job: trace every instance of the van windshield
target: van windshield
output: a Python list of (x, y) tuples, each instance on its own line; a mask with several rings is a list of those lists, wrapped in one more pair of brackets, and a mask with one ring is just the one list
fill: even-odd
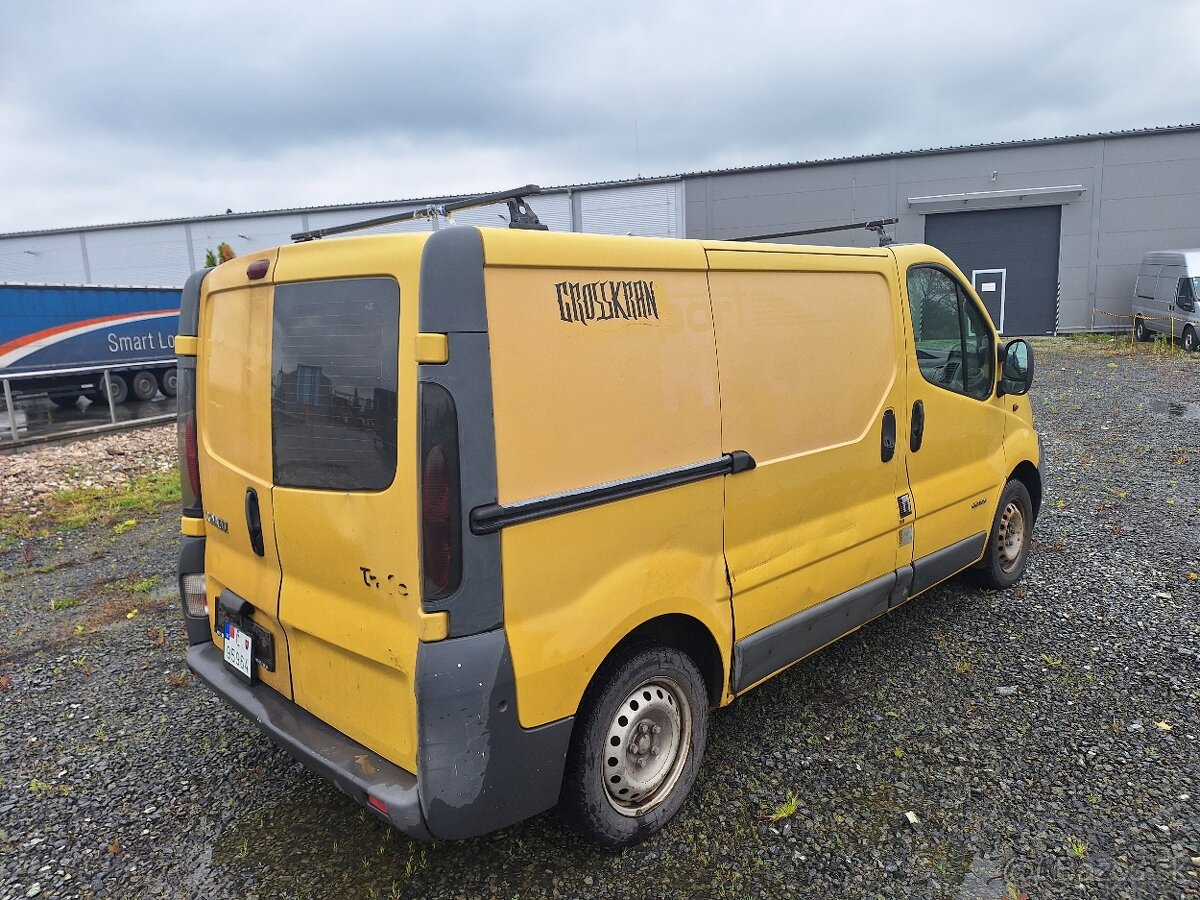
[(390, 278), (364, 278), (280, 285), (276, 288), (273, 317), (271, 407), (274, 483), (283, 486), (338, 490), (381, 490), (392, 483), (396, 467), (399, 286)]

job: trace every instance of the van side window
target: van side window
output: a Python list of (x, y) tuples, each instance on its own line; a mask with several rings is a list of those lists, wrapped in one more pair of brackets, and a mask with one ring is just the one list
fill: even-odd
[(335, 490), (380, 490), (392, 484), (396, 471), (399, 286), (390, 278), (363, 278), (279, 285), (275, 291), (273, 318), (271, 406), (274, 482), (283, 486)]
[(917, 361), (923, 377), (936, 386), (979, 399), (990, 397), (994, 387), (994, 348), (992, 335), (985, 314), (974, 304), (961, 286), (943, 270), (930, 267), (914, 267), (908, 271), (907, 282)]
[(1179, 279), (1177, 293), (1175, 303), (1181, 309), (1187, 311), (1194, 311), (1195, 307), (1195, 281), (1200, 281), (1200, 279), (1196, 279), (1185, 277)]
[(1153, 300), (1158, 277), (1162, 267), (1157, 265), (1144, 265), (1135, 282), (1135, 294), (1138, 298)]

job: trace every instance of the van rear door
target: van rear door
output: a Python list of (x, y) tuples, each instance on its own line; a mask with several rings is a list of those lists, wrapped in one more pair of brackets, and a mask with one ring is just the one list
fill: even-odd
[[(350, 276), (277, 284), (270, 345), (271, 397), (267, 418), (273, 434), (274, 525), (282, 572), (279, 615), (287, 632), (295, 702), (335, 728), (411, 772), (416, 766), (416, 726), (413, 682), (418, 635), (415, 363), (411, 351), (400, 362), (400, 334), (416, 334), (415, 276), (421, 245), (413, 244), (408, 255), (393, 242), (388, 244), (388, 266), (408, 263), (409, 281), (390, 275)], [(331, 259), (311, 260), (337, 249), (332, 241), (326, 248), (282, 248), (280, 271), (299, 277), (330, 273)], [(362, 265), (373, 239), (353, 239), (363, 255), (340, 254), (337, 259)], [(407, 303), (406, 326), (400, 326), (401, 310)]]
[(272, 524), (272, 465), (270, 419), (271, 376), (269, 351), (271, 340), (273, 290), (268, 278), (250, 281), (244, 266), (231, 262), (211, 272), (205, 282), (207, 292), (201, 303), (201, 341), (197, 364), (197, 414), (201, 480), (206, 521), (206, 571), (213, 624), (221, 645), (224, 621), (231, 612), (239, 612), (235, 620), (254, 636), (255, 676), (289, 698), (292, 694), (286, 639), (276, 617), (281, 572)]

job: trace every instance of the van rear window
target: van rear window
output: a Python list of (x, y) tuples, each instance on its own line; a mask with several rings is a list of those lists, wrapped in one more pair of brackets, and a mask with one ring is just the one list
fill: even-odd
[(281, 285), (275, 289), (273, 322), (271, 405), (274, 482), (278, 485), (333, 490), (381, 490), (392, 483), (396, 470), (399, 286), (392, 278), (364, 278)]

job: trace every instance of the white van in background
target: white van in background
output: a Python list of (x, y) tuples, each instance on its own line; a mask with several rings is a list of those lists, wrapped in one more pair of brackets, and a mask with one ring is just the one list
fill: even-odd
[(1200, 311), (1197, 306), (1197, 297), (1200, 293), (1200, 248), (1189, 250), (1153, 251), (1145, 254), (1135, 284), (1132, 306), (1135, 333), (1138, 340), (1150, 340), (1156, 332), (1170, 335), (1189, 351), (1195, 351), (1200, 345)]

